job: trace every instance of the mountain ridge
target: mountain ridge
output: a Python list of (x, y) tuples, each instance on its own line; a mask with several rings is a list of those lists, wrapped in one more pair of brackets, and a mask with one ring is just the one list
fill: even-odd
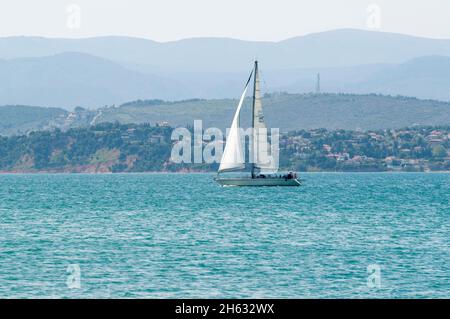
[[(175, 63), (174, 68), (192, 70), (200, 69), (205, 70), (220, 70), (220, 63), (226, 69), (243, 71), (256, 55), (265, 61), (274, 68), (278, 70), (281, 66), (296, 67), (343, 66), (361, 64), (394, 62), (398, 63), (418, 56), (434, 54), (450, 55), (450, 39), (433, 39), (393, 33), (352, 29), (338, 29), (294, 37), (277, 42), (263, 41), (251, 41), (229, 38), (202, 37), (163, 42), (159, 42), (142, 38), (119, 36), (110, 36), (72, 39), (61, 38), (27, 37), (16, 37), (0, 38), (0, 58), (11, 58), (23, 56), (39, 56), (66, 51), (77, 51), (90, 54), (120, 62), (134, 62), (142, 64), (153, 64), (170, 68), (171, 62)], [(186, 56), (186, 52), (196, 52), (196, 56)], [(179, 63), (178, 59), (183, 58), (186, 63)], [(196, 50), (199, 45), (205, 50)], [(352, 53), (349, 49), (359, 49)]]
[[(119, 36), (111, 36), (73, 39), (33, 37), (16, 37), (0, 38), (0, 63), (4, 68), (0, 73), (0, 104), (58, 105), (70, 109), (77, 105), (85, 107), (99, 107), (110, 104), (119, 104), (136, 99), (157, 99), (174, 100), (194, 98), (226, 98), (238, 96), (256, 55), (260, 59), (264, 92), (286, 91), (292, 93), (302, 93), (314, 91), (317, 72), (321, 74), (321, 87), (324, 92), (337, 93), (372, 93), (413, 96), (441, 100), (450, 100), (450, 73), (443, 73), (450, 58), (450, 39), (433, 39), (393, 33), (348, 29), (339, 29), (290, 38), (277, 42), (253, 41), (225, 38), (194, 38), (165, 42)], [(30, 59), (36, 59), (35, 67), (17, 66), (18, 62), (29, 63)], [(434, 57), (435, 63), (425, 60), (420, 57)], [(425, 67), (430, 69), (430, 76), (423, 76)], [(106, 60), (112, 63), (105, 70)], [(15, 64), (14, 68), (5, 67), (9, 64)], [(78, 69), (69, 67), (78, 64)], [(65, 62), (58, 61), (64, 56)]]
[[(96, 108), (111, 104), (119, 105), (131, 100), (150, 99), (176, 100), (198, 98), (210, 99), (219, 98), (234, 98), (241, 93), (243, 81), (248, 75), (249, 70), (241, 72), (183, 72), (152, 69), (146, 69), (139, 65), (123, 65), (115, 61), (80, 52), (65, 52), (49, 56), (8, 59), (0, 59), (0, 105), (22, 104), (27, 105), (51, 105), (71, 109), (77, 106)], [(323, 92), (365, 94), (371, 93), (409, 96), (446, 101), (450, 100), (450, 57), (433, 55), (416, 58), (401, 64), (392, 63), (360, 65), (351, 67), (313, 68), (297, 68), (273, 70), (262, 68), (262, 91), (269, 93), (274, 92), (305, 93), (314, 91), (317, 73), (321, 73), (321, 87)]]
[(67, 109), (77, 106), (96, 107), (124, 102), (150, 95), (157, 98), (169, 99), (178, 96), (172, 88), (177, 86), (175, 81), (157, 75), (146, 73), (146, 74), (128, 69), (113, 61), (84, 53), (74, 52), (65, 52), (49, 56), (39, 57), (28, 57), (5, 60), (0, 60), (0, 104), (51, 105), (61, 106)]

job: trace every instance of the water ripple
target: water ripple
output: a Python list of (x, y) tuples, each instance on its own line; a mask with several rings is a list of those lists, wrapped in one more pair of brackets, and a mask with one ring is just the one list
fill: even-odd
[[(215, 185), (210, 174), (175, 175), (152, 174), (83, 175), (0, 175), (0, 297), (47, 298), (107, 298), (111, 297), (140, 298), (206, 297), (215, 298), (307, 298), (311, 297), (332, 298), (384, 298), (450, 298), (450, 174), (304, 174), (306, 185), (300, 188), (221, 188)], [(81, 270), (81, 289), (68, 289), (66, 268), (71, 264), (78, 264)], [(367, 266), (371, 264), (381, 265), (381, 286), (375, 290), (367, 287)]]

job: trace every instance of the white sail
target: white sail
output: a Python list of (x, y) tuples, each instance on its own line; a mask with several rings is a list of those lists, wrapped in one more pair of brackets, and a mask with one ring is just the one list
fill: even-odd
[(240, 112), (248, 89), (249, 81), (248, 81), (245, 88), (240, 100), (235, 114), (233, 120), (232, 124), (227, 137), (224, 151), (218, 172), (232, 171), (241, 169), (245, 168), (245, 156), (244, 151), (242, 147), (239, 123)]
[(268, 131), (264, 119), (261, 97), (259, 74), (258, 68), (256, 63), (255, 70), (254, 95), (253, 124), (253, 162), (255, 167), (259, 168), (261, 173), (270, 174), (278, 171), (278, 156), (274, 156), (278, 150), (272, 150), (271, 145), (268, 140)]

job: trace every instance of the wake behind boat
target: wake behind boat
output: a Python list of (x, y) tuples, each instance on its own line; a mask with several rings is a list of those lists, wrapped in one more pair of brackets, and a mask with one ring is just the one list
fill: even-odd
[[(240, 100), (230, 129), (228, 134), (224, 151), (221, 161), (217, 176), (214, 180), (222, 186), (300, 186), (300, 181), (297, 177), (296, 173), (290, 172), (286, 174), (278, 174), (278, 156), (274, 157), (274, 151), (271, 147), (271, 143), (268, 141), (267, 130), (262, 109), (259, 74), (257, 61), (255, 61), (254, 67), (247, 82), (243, 93)], [(252, 112), (252, 132), (251, 155), (252, 159), (250, 176), (226, 177), (219, 176), (222, 173), (245, 170), (245, 152), (242, 147), (243, 143), (241, 134), (240, 121), (240, 116), (244, 99), (245, 99), (248, 87), (252, 77), (254, 78)]]

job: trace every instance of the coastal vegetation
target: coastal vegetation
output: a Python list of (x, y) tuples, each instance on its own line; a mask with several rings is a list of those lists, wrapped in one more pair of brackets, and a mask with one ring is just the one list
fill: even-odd
[[(172, 128), (166, 125), (132, 124), (122, 124), (115, 122), (64, 130), (58, 129), (32, 132), (26, 135), (0, 136), (0, 171), (5, 172), (147, 172), (164, 171), (168, 172), (193, 171), (216, 171), (218, 164), (175, 164), (169, 160), (173, 143), (171, 139)], [(298, 171), (450, 171), (450, 126), (414, 126), (409, 128), (377, 130), (336, 130), (320, 129), (296, 130), (280, 134), (280, 169), (294, 169)]]

